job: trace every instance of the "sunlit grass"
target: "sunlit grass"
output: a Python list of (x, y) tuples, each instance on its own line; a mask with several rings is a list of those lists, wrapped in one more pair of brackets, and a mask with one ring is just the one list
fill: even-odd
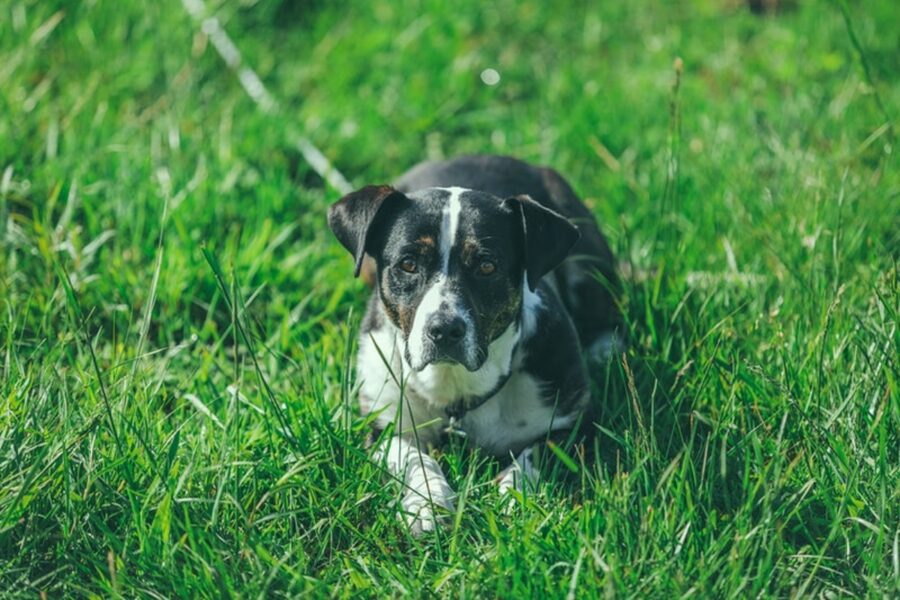
[[(209, 5), (283, 106), (279, 118), (258, 111), (179, 3), (10, 1), (0, 6), (0, 590), (12, 596), (191, 596), (350, 595), (731, 597), (824, 595), (888, 597), (900, 593), (900, 357), (898, 270), (900, 183), (892, 118), (898, 112), (897, 9), (892, 2), (849, 3), (850, 34), (839, 3), (813, 2), (773, 15), (754, 17), (737, 2), (655, 3), (497, 2), (213, 3)], [(439, 454), (464, 510), (433, 538), (413, 540), (393, 514), (398, 492), (364, 451), (368, 426), (355, 407), (352, 352), (366, 293), (325, 223), (325, 208), (337, 197), (304, 162), (288, 135), (295, 129), (312, 138), (356, 185), (387, 182), (418, 160), (467, 152), (509, 153), (560, 169), (591, 206), (624, 265), (624, 298), (633, 346), (593, 378), (599, 411), (597, 459), (566, 485), (551, 477), (508, 516), (498, 503), (491, 462), (456, 442)], [(684, 64), (678, 96), (673, 94), (675, 57)], [(488, 67), (501, 77), (494, 86), (480, 79)]]

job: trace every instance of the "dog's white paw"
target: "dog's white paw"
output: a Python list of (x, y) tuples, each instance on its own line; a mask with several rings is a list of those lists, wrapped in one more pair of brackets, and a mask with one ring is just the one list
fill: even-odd
[(416, 494), (410, 494), (402, 502), (403, 515), (412, 535), (416, 537), (433, 531), (440, 525), (446, 522), (450, 513), (455, 510), (452, 495), (444, 495), (435, 499), (433, 503), (426, 498)]
[(432, 510), (426, 506), (422, 506), (415, 512), (409, 512), (405, 514), (405, 519), (411, 534), (415, 537), (419, 537), (424, 534), (432, 532), (437, 526), (438, 520)]
[(514, 490), (521, 493), (525, 490), (527, 484), (520, 469), (505, 469), (501, 474), (497, 480), (498, 490), (501, 496), (508, 496), (510, 491)]
[(504, 510), (507, 514), (512, 511), (516, 494), (510, 493), (514, 490), (520, 495), (526, 491), (533, 492), (537, 490), (538, 472), (532, 461), (532, 448), (526, 448), (511, 464), (500, 472), (496, 479)]

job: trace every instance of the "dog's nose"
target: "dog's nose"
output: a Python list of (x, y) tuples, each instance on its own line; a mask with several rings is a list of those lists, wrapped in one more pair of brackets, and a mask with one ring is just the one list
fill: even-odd
[(430, 340), (435, 342), (452, 343), (458, 342), (465, 336), (465, 322), (460, 316), (446, 317), (440, 316), (431, 320), (426, 327), (426, 333)]

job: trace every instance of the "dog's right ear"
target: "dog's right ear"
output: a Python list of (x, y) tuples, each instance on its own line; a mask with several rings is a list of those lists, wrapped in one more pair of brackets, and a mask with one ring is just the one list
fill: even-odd
[(540, 204), (526, 194), (504, 200), (504, 204), (518, 213), (524, 238), (524, 245), (523, 249), (526, 277), (529, 288), (534, 291), (542, 277), (551, 271), (564, 260), (580, 237), (579, 229), (564, 216)]
[(346, 195), (328, 209), (328, 224), (339, 241), (354, 257), (355, 264), (354, 277), (358, 276), (379, 215), (385, 213), (382, 209), (406, 199), (405, 195), (388, 185), (370, 185)]

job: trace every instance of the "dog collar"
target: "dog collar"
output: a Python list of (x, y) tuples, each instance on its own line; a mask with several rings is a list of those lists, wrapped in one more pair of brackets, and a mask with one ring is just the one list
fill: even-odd
[[(510, 353), (509, 368), (507, 372), (499, 378), (496, 384), (487, 393), (477, 396), (461, 399), (444, 410), (445, 414), (451, 422), (451, 427), (455, 427), (454, 423), (460, 421), (467, 412), (478, 408), (499, 392), (511, 378), (514, 368), (513, 366), (514, 358), (519, 348), (521, 339), (517, 339)], [(519, 326), (521, 331), (521, 314)]]
[(453, 422), (457, 422), (461, 420), (467, 412), (478, 408), (499, 392), (510, 379), (513, 371), (511, 365), (509, 371), (499, 379), (493, 388), (486, 393), (482, 395), (462, 399), (445, 409), (446, 416)]

